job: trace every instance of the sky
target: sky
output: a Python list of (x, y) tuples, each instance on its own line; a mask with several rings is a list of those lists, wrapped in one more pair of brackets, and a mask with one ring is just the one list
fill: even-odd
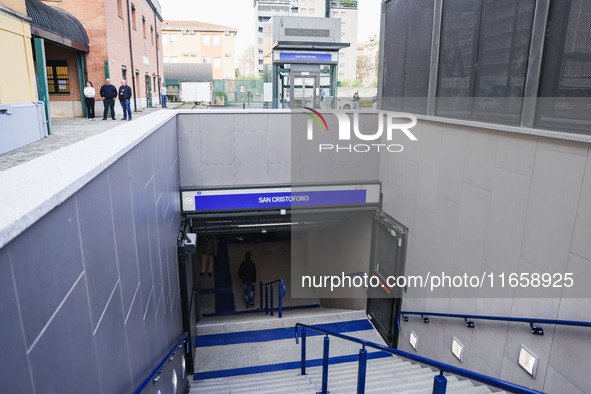
[[(235, 51), (237, 60), (250, 44), (254, 44), (255, 36), (255, 27), (253, 0), (158, 0), (161, 6), (164, 20), (193, 20), (238, 28), (238, 32), (235, 39)], [(359, 0), (358, 5), (359, 12), (358, 23), (358, 42), (366, 42), (370, 36), (379, 35), (380, 5), (381, 0)]]

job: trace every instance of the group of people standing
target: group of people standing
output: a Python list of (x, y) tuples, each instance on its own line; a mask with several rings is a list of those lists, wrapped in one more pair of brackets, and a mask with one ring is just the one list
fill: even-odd
[[(103, 113), (103, 120), (107, 120), (107, 116), (110, 110), (111, 119), (115, 120), (115, 98), (118, 98), (123, 111), (123, 118), (120, 120), (132, 120), (132, 117), (130, 101), (133, 94), (131, 89), (127, 84), (125, 79), (121, 80), (121, 85), (118, 90), (115, 86), (110, 83), (110, 79), (107, 78), (104, 85), (100, 89), (99, 93), (103, 101), (104, 110)], [(91, 81), (87, 81), (84, 90), (85, 102), (89, 120), (95, 120), (95, 98), (96, 92)]]
[[(122, 120), (132, 121), (131, 103), (130, 101), (133, 95), (131, 87), (128, 86), (125, 79), (121, 79), (121, 85), (118, 89), (110, 83), (110, 79), (107, 78), (104, 85), (100, 89), (99, 93), (103, 101), (104, 110), (102, 119), (107, 121), (107, 115), (110, 113), (112, 120), (116, 120), (115, 115), (115, 99), (118, 98), (123, 111), (123, 116)], [(89, 121), (95, 120), (95, 100), (96, 92), (91, 81), (87, 81), (84, 90), (85, 103), (87, 110)], [(160, 90), (162, 101), (162, 108), (166, 108), (166, 90), (164, 82)]]

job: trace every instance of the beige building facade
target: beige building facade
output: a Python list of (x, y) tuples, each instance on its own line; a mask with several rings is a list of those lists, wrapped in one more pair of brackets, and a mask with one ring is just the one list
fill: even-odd
[(235, 79), (235, 58), (234, 39), (238, 29), (230, 27), (194, 21), (164, 21), (162, 25), (162, 45), (164, 63), (212, 63), (213, 79)]

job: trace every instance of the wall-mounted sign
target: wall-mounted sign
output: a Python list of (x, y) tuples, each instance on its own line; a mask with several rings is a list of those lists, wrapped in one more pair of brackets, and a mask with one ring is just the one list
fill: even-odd
[(289, 52), (281, 52), (279, 55), (279, 60), (284, 61), (312, 62), (332, 62), (332, 53), (311, 53)]
[(193, 190), (182, 192), (182, 202), (183, 212), (191, 212), (200, 213), (243, 210), (264, 210), (301, 207), (317, 207), (354, 206), (377, 205), (380, 200), (380, 184), (357, 185), (301, 186), (296, 187), (221, 189)]

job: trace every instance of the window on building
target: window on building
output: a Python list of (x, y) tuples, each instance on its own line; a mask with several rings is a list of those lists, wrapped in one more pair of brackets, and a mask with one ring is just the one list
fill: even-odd
[(211, 62), (211, 58), (207, 57), (204, 57), (203, 59), (203, 63), (210, 64)]
[(150, 26), (150, 36), (151, 44), (154, 45), (154, 30), (153, 26)]
[(47, 61), (46, 66), (48, 85), (49, 94), (70, 94), (69, 78), (67, 62), (65, 61)]
[(221, 68), (221, 59), (218, 57), (214, 57), (213, 60), (213, 67), (214, 69), (218, 69)]
[(125, 65), (122, 65), (121, 68), (122, 75), (122, 79), (128, 80), (127, 79), (127, 74), (126, 72), (127, 70)]
[(384, 109), (425, 114), (427, 109), (426, 98), (428, 94), (430, 66), (426, 59), (430, 59), (431, 54), (432, 32), (423, 27), (427, 25), (432, 25), (434, 2), (430, 0), (406, 0), (402, 1), (385, 3), (386, 20), (385, 27), (384, 54), (384, 71), (382, 101)]
[(521, 119), (521, 108), (524, 91), (533, 19), (535, 0), (505, 0), (501, 2), (490, 0), (447, 0), (443, 6), (439, 75), (437, 96), (443, 98), (438, 101), (436, 113), (440, 115), (481, 120), (492, 120), (500, 123), (519, 124)]
[(551, 4), (548, 25), (552, 27), (547, 34), (545, 44), (545, 51), (540, 81), (540, 95), (538, 102), (536, 125), (554, 129), (562, 129), (589, 133), (591, 118), (591, 39), (591, 2), (583, 0), (554, 0)]
[(178, 63), (178, 56), (171, 56), (170, 61), (170, 63)]
[(143, 37), (146, 38), (146, 21), (144, 16), (142, 16), (142, 25)]
[(117, 7), (118, 15), (122, 17), (123, 15), (123, 13), (122, 0), (117, 0)]
[(165, 63), (169, 63), (170, 61), (169, 62), (169, 57), (165, 56), (163, 58), (163, 62)]
[(163, 45), (167, 45), (168, 43), (168, 34), (166, 33), (162, 33), (162, 43)]
[(177, 45), (178, 43), (178, 35), (176, 33), (172, 33), (169, 35), (169, 39), (170, 45)]
[(216, 34), (212, 36), (213, 47), (214, 46), (220, 46), (221, 44), (221, 36), (218, 34)]
[(210, 44), (210, 35), (208, 34), (203, 34), (202, 37), (202, 42), (204, 46), (209, 46)]
[(136, 19), (136, 10), (134, 5), (132, 2), (131, 7), (131, 11), (132, 25), (133, 29), (137, 30)]
[(311, 14), (315, 12), (315, 9), (314, 8), (310, 8), (309, 10), (309, 14), (310, 12)]

